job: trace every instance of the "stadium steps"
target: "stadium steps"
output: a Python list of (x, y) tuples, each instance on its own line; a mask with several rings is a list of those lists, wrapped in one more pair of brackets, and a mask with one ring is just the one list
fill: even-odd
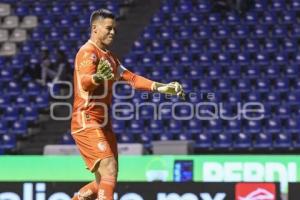
[[(48, 144), (56, 144), (60, 143), (63, 133), (65, 133), (70, 127), (70, 121), (68, 120), (64, 120), (60, 121), (54, 120), (49, 117), (49, 113), (47, 113), (43, 118), (45, 119), (41, 121), (39, 125), (39, 130), (37, 134), (34, 134), (30, 140), (26, 140), (21, 142), (19, 146), (20, 152), (20, 154), (33, 155), (39, 155), (43, 153), (44, 146)], [(63, 106), (58, 108), (60, 109), (55, 109), (55, 116), (66, 116), (66, 113), (69, 113), (68, 108)], [(72, 103), (72, 99), (68, 99), (68, 100), (63, 102), (65, 102)], [(55, 103), (59, 101), (56, 100), (52, 100), (51, 103)]]

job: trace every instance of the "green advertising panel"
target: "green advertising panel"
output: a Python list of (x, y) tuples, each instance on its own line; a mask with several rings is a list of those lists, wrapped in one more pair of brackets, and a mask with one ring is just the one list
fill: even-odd
[[(118, 181), (153, 181), (157, 180), (164, 181), (173, 181), (174, 167), (175, 161), (188, 160), (193, 162), (193, 181), (220, 182), (236, 182), (240, 181), (259, 182), (263, 181), (272, 182), (276, 181), (281, 183), (282, 192), (286, 192), (288, 182), (299, 182), (300, 178), (299, 174), (300, 160), (300, 156), (282, 156), (278, 155), (254, 156), (249, 155), (245, 156), (219, 155), (207, 155), (202, 156), (120, 156), (119, 161), (119, 172)], [(80, 156), (0, 156), (0, 181), (91, 181), (94, 177), (86, 168)]]

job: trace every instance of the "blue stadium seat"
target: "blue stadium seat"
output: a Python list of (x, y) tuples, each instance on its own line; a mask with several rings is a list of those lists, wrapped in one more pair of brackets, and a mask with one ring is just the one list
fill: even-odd
[(272, 25), (276, 24), (278, 20), (277, 18), (277, 14), (276, 13), (271, 11), (272, 12), (265, 12), (263, 18), (262, 22), (263, 24)]
[(246, 50), (251, 53), (255, 53), (260, 51), (260, 46), (257, 40), (255, 39), (247, 39), (245, 44), (245, 48), (244, 46), (245, 50)]
[(232, 135), (228, 133), (219, 133), (221, 134), (216, 134), (214, 139), (215, 143), (214, 144), (214, 148), (220, 149), (227, 148), (225, 149), (230, 148), (232, 147)]
[(279, 50), (279, 46), (277, 40), (275, 39), (265, 39), (264, 42), (264, 48), (263, 50), (269, 53), (274, 53)]
[(250, 60), (250, 56), (248, 52), (241, 52), (243, 53), (238, 53), (236, 59), (236, 64), (243, 65), (249, 65), (251, 61)]
[(0, 121), (0, 135), (7, 134), (9, 132), (9, 128), (7, 123), (8, 122), (2, 119)]
[(208, 23), (211, 25), (217, 25), (221, 24), (222, 20), (220, 13), (212, 13), (208, 15)]
[(232, 90), (232, 86), (233, 87), (229, 78), (221, 78), (223, 79), (219, 79), (217, 82), (217, 87), (218, 91), (223, 92), (228, 92)]
[(142, 65), (146, 67), (151, 67), (155, 65), (156, 63), (155, 58), (153, 54), (148, 53), (148, 54), (143, 55), (142, 60)]
[(241, 121), (239, 120), (228, 120), (227, 123), (226, 127), (225, 132), (227, 132), (231, 134), (237, 134), (241, 132), (242, 130)]
[(235, 26), (233, 38), (241, 39), (245, 39), (249, 37), (249, 30), (248, 26), (244, 25), (238, 25), (236, 26)]
[(124, 133), (125, 131), (125, 121), (123, 120), (112, 120), (112, 126), (114, 133), (119, 134)]
[(27, 121), (28, 122), (35, 122), (38, 118), (38, 112), (36, 108), (35, 107), (27, 106), (24, 109), (23, 115), (23, 119)]
[(277, 79), (274, 86), (275, 89), (280, 92), (287, 92), (289, 89), (289, 80), (286, 78), (279, 78), (281, 79)]
[(169, 48), (170, 52), (175, 53), (179, 53), (183, 52), (183, 47), (182, 49), (183, 45), (183, 42), (180, 40), (171, 40), (169, 46)]
[(33, 104), (36, 108), (41, 109), (45, 109), (49, 107), (49, 98), (48, 94), (42, 94), (37, 96), (36, 96), (34, 100), (34, 104)]
[(257, 120), (247, 120), (245, 123), (244, 129), (244, 133), (251, 134), (257, 134), (262, 132), (262, 128), (261, 121)]
[(148, 126), (149, 126), (148, 129), (148, 131), (155, 134), (159, 134), (163, 132), (164, 132), (164, 130), (163, 125), (161, 120), (151, 120)]
[(171, 68), (168, 73), (169, 77), (176, 80), (177, 79), (181, 79), (183, 76), (184, 75), (183, 68)]
[(139, 112), (141, 119), (152, 119), (156, 114), (156, 110), (153, 106), (149, 105), (145, 105), (140, 107), (139, 108)]
[(230, 31), (228, 27), (226, 26), (225, 26), (220, 25), (215, 28), (216, 29), (215, 32), (215, 38), (220, 39), (225, 39), (229, 37), (230, 37)]
[(181, 13), (171, 13), (169, 17), (169, 24), (174, 25), (183, 25), (184, 23), (184, 15)]
[(9, 95), (1, 95), (0, 98), (0, 108), (5, 108), (11, 105), (11, 99)]
[(132, 143), (133, 141), (133, 135), (124, 133), (123, 133), (119, 135), (118, 135), (117, 139), (118, 137), (118, 142), (121, 143)]
[(300, 121), (299, 117), (295, 118), (289, 118), (286, 123), (286, 127), (285, 128), (286, 132), (293, 134), (299, 134), (300, 132)]
[(225, 52), (223, 53), (219, 53), (217, 56), (217, 63), (223, 65), (230, 65), (232, 64), (231, 55), (229, 52)]
[(193, 63), (193, 61), (192, 54), (186, 53), (183, 54), (182, 53), (179, 59), (179, 63), (182, 65), (192, 65)]
[(273, 143), (272, 140), (272, 135), (270, 134), (264, 133), (254, 134), (255, 137), (253, 146), (257, 149), (269, 149), (271, 148)]
[(202, 121), (200, 120), (194, 119), (192, 119), (188, 121), (187, 125), (186, 129), (187, 127), (187, 131), (193, 134), (198, 134), (202, 132)]
[(12, 127), (11, 131), (13, 134), (25, 136), (27, 133), (27, 122), (24, 120), (17, 120), (19, 121), (14, 121)]
[(160, 104), (158, 109), (158, 113), (161, 118), (164, 119), (171, 119), (172, 117), (172, 104), (168, 103), (164, 104)]
[(247, 12), (245, 16), (245, 20), (244, 18), (246, 24), (250, 25), (254, 25), (258, 24), (258, 20), (259, 22), (257, 15), (257, 13), (255, 12)]
[(210, 52), (206, 52), (204, 53), (200, 53), (198, 56), (200, 66), (201, 65), (208, 66), (212, 65), (212, 54)]
[(202, 92), (212, 92), (213, 89), (211, 79), (202, 79), (197, 82), (199, 82), (198, 87), (198, 89)]
[(245, 96), (246, 103), (247, 102), (260, 102), (261, 100), (261, 96), (259, 92), (255, 91), (250, 91), (252, 92), (248, 92)]
[(273, 147), (279, 149), (289, 149), (292, 145), (292, 139), (291, 134), (287, 133), (277, 133), (279, 134), (275, 134), (274, 142)]
[(67, 131), (67, 132), (63, 134), (61, 141), (62, 145), (63, 144), (71, 145), (69, 144), (75, 144), (75, 142), (70, 132), (71, 131)]
[(280, 119), (278, 117), (274, 118), (266, 119), (266, 120), (265, 124), (266, 122), (265, 130), (266, 132), (272, 134), (276, 133), (276, 134), (281, 132), (282, 131), (282, 127)]
[(291, 10), (298, 11), (300, 10), (300, 2), (296, 0), (294, 0), (290, 3), (292, 3), (291, 6)]
[(265, 38), (268, 36), (268, 29), (266, 25), (256, 25), (252, 34), (252, 37), (260, 39)]
[(235, 53), (239, 52), (241, 47), (240, 48), (240, 44), (239, 40), (229, 39), (228, 38), (226, 45), (226, 50), (231, 53)]
[(2, 69), (0, 75), (0, 81), (9, 81), (13, 80), (13, 74), (11, 69)]
[(16, 98), (15, 102), (15, 106), (20, 108), (24, 108), (30, 105), (30, 101), (28, 96), (26, 95), (18, 95)]
[(284, 38), (283, 45), (285, 51), (288, 52), (292, 53), (296, 52), (297, 48), (297, 41), (294, 39), (288, 38)]
[(239, 91), (233, 91), (235, 92), (231, 92), (229, 96), (228, 94), (227, 101), (229, 103), (235, 105), (240, 102), (241, 102), (241, 92)]
[(266, 66), (266, 70), (265, 72), (266, 76), (270, 77), (271, 78), (275, 78), (279, 76), (280, 75), (279, 66), (277, 65), (268, 65), (270, 66)]
[(25, 90), (27, 95), (31, 95), (36, 96), (41, 94), (42, 92), (42, 88), (41, 90), (40, 84), (39, 86), (36, 82), (30, 81), (27, 84), (26, 88)]
[(198, 29), (198, 38), (201, 39), (209, 39), (211, 37), (212, 33), (212, 31), (210, 27), (208, 26), (199, 26)]
[(260, 92), (266, 92), (270, 91), (270, 86), (269, 79), (263, 78), (259, 78), (261, 79), (256, 79), (255, 85), (255, 89)]
[(125, 66), (131, 66), (136, 63), (137, 63), (137, 59), (135, 54), (129, 54), (128, 56), (127, 54), (123, 60)]
[(166, 141), (174, 139), (173, 138), (173, 134), (172, 134), (168, 132), (164, 132), (160, 134), (158, 134), (158, 140), (162, 141)]
[(291, 37), (294, 38), (299, 38), (300, 36), (300, 26), (296, 25), (298, 24), (293, 24), (291, 32)]
[(190, 13), (188, 19), (188, 24), (193, 25), (199, 25), (202, 21), (203, 23), (203, 17), (200, 15), (194, 13)]
[(267, 8), (268, 4), (266, 0), (261, 0), (259, 1), (255, 1), (254, 6), (255, 10), (259, 12), (263, 12), (267, 10)]
[(300, 91), (300, 79), (296, 79), (294, 85), (294, 90), (296, 91)]
[(196, 143), (195, 147), (197, 148), (206, 149), (206, 150), (212, 147), (212, 135), (207, 133), (199, 133), (201, 134), (197, 134), (196, 137)]
[(131, 119), (130, 124), (127, 130), (127, 133), (135, 134), (136, 133), (142, 133), (144, 129), (144, 121), (140, 120), (132, 120)]
[(138, 141), (144, 145), (144, 147), (149, 148), (151, 145), (151, 143), (153, 139), (153, 135), (151, 133), (147, 132), (142, 132), (144, 133), (138, 134)]
[(272, 37), (277, 38), (286, 38), (288, 35), (288, 28), (284, 25), (278, 25), (274, 27), (273, 28), (272, 33)]
[(5, 119), (3, 120), (10, 121), (17, 121), (15, 120), (19, 119), (19, 109), (17, 107), (9, 106), (5, 108), (3, 118)]
[(241, 67), (238, 65), (232, 65), (230, 66), (226, 66), (226, 69), (225, 67), (224, 71), (227, 77), (228, 76), (232, 78), (239, 78), (241, 75)]
[(184, 90), (184, 91), (188, 92), (192, 91), (194, 87), (192, 82), (193, 81), (189, 79), (185, 79), (181, 81), (181, 84)]
[(281, 102), (280, 93), (276, 91), (270, 91), (272, 92), (268, 92), (266, 95), (266, 103), (268, 103), (270, 105), (278, 106)]
[(248, 92), (252, 89), (251, 88), (250, 80), (246, 78), (238, 80), (237, 85), (237, 89), (242, 92)]
[(161, 40), (152, 40), (151, 44), (150, 48), (151, 46), (151, 52), (159, 54), (164, 53), (164, 47), (165, 49), (164, 44)]
[(14, 149), (16, 146), (16, 136), (11, 134), (5, 134), (1, 136), (0, 137), (1, 137), (0, 142), (0, 144), (1, 148), (8, 149)]
[(228, 14), (227, 12), (226, 19), (226, 24), (232, 25), (236, 25), (240, 23), (240, 18), (238, 14), (234, 12), (229, 12)]
[(249, 134), (241, 133), (243, 132), (239, 133), (235, 135), (234, 136), (233, 148), (236, 149), (247, 149), (251, 148), (252, 144), (252, 139), (250, 135)]
[(21, 4), (22, 5), (18, 5), (15, 10), (15, 14), (18, 16), (24, 16), (29, 15), (29, 7), (27, 5)]
[(251, 65), (247, 67), (245, 73), (248, 78), (259, 78), (260, 74), (260, 67), (258, 67), (255, 65), (251, 66), (253, 65)]
[(183, 129), (181, 121), (172, 119), (168, 121), (167, 125), (166, 129), (167, 127), (167, 131), (173, 134), (179, 134), (183, 132)]
[(211, 5), (209, 1), (198, 1), (197, 11), (201, 13), (208, 13), (211, 9)]
[(193, 10), (193, 6), (191, 2), (187, 1), (184, 1), (180, 3), (177, 8), (177, 12), (180, 13), (189, 13)]
[(142, 52), (146, 51), (146, 46), (144, 41), (142, 40), (138, 40), (134, 42), (132, 47), (132, 51), (138, 53), (144, 53)]
[(283, 68), (285, 76), (291, 78), (295, 78), (299, 76), (297, 76), (299, 73), (299, 65), (295, 64), (293, 64), (285, 66), (284, 70)]
[(282, 23), (287, 25), (291, 25), (295, 23), (296, 23), (297, 19), (296, 21), (296, 15), (295, 11), (291, 10), (287, 10), (289, 11), (283, 11), (282, 14)]
[(210, 52), (218, 53), (221, 52), (222, 48), (221, 41), (217, 39), (210, 39), (210, 41), (209, 39), (207, 43), (208, 49)]
[(209, 120), (207, 126), (207, 130), (205, 130), (209, 133), (214, 134), (218, 134), (222, 132), (223, 130), (222, 121), (217, 119), (212, 119), (214, 120)]
[(172, 26), (164, 26), (160, 28), (159, 38), (165, 40), (169, 40), (174, 39), (175, 35), (175, 31)]
[(285, 10), (286, 7), (285, 2), (284, 0), (273, 0), (275, 1), (271, 2), (271, 6), (270, 9), (276, 11), (280, 11)]
[(178, 31), (177, 36), (178, 39), (188, 39), (193, 38), (193, 28), (190, 26), (182, 26), (176, 31)]
[(193, 53), (194, 54), (200, 53), (202, 48), (204, 48), (204, 45), (202, 44), (200, 40), (194, 40), (190, 39), (189, 42), (188, 46), (189, 52)]

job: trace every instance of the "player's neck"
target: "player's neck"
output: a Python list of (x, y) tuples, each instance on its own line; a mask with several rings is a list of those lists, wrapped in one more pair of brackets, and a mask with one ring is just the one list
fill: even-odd
[(107, 52), (108, 51), (106, 46), (104, 45), (103, 44), (100, 40), (92, 37), (91, 36), (90, 40), (93, 44), (94, 42), (94, 46), (95, 45), (100, 49), (105, 52)]

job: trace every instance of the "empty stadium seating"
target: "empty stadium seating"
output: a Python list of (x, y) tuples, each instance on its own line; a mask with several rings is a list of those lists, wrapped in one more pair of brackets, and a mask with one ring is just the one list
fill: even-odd
[[(236, 119), (230, 120), (221, 119), (199, 120), (196, 115), (187, 120), (176, 120), (171, 113), (173, 104), (184, 101), (177, 99), (157, 98), (151, 97), (145, 100), (139, 92), (131, 99), (113, 101), (115, 102), (153, 102), (156, 106), (163, 102), (171, 102), (172, 104), (156, 110), (149, 107), (141, 107), (140, 118), (127, 121), (114, 119), (112, 124), (119, 142), (141, 142), (148, 148), (153, 140), (192, 139), (196, 141), (195, 147), (199, 149), (220, 150), (228, 149), (245, 150), (262, 149), (276, 150), (300, 148), (300, 80), (299, 76), (300, 56), (297, 46), (300, 38), (299, 12), (300, 6), (298, 0), (283, 1), (279, 0), (254, 0), (254, 7), (241, 16), (234, 11), (219, 13), (213, 12), (211, 0), (164, 0), (160, 8), (135, 42), (130, 52), (123, 58), (123, 64), (137, 73), (154, 80), (164, 82), (177, 80), (182, 83), (185, 91), (195, 95), (187, 96), (186, 102), (196, 108), (198, 103), (205, 101), (217, 103), (218, 108), (223, 104), (222, 113), (229, 118), (240, 114), (237, 103), (260, 102), (264, 107), (264, 118), (259, 120)], [(39, 63), (39, 52), (47, 48), (53, 52), (59, 49), (68, 51), (69, 61), (72, 66), (76, 50), (86, 39), (90, 12), (100, 7), (108, 7), (121, 18), (120, 5), (125, 2), (116, 0), (106, 1), (55, 1), (51, 2), (26, 0), (3, 0), (0, 6), (0, 15), (3, 19), (0, 31), (0, 111), (1, 115), (0, 126), (0, 144), (9, 149), (16, 143), (15, 135), (26, 134), (28, 124), (37, 119), (39, 110), (49, 106), (49, 100), (47, 89), (42, 87), (33, 80), (15, 81), (15, 72), (23, 67), (24, 62), (34, 65)], [(190, 111), (186, 106), (176, 106), (176, 113), (178, 117), (188, 116)], [(199, 115), (204, 116), (213, 111), (212, 107), (201, 107)], [(68, 132), (62, 139), (63, 144), (74, 143)], [(215, 93), (215, 99), (203, 98), (202, 94)], [(155, 111), (160, 111), (161, 120), (152, 119)], [(124, 109), (120, 116), (128, 116), (129, 112)], [(57, 59), (54, 52), (51, 56), (53, 62)], [(119, 91), (126, 95), (127, 89), (123, 88)]]

